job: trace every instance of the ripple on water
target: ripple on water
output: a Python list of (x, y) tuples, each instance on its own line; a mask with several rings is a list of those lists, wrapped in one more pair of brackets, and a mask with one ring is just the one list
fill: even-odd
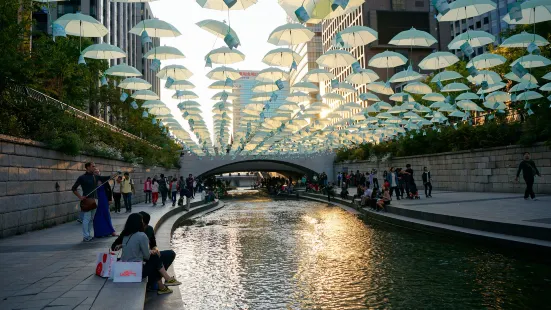
[(520, 260), (469, 244), (448, 242), (428, 235), (385, 227), (370, 227), (352, 215), (338, 208), (321, 203), (305, 201), (272, 201), (258, 198), (252, 201), (234, 201), (226, 204), (225, 208), (205, 216), (190, 226), (179, 227), (174, 233), (172, 245), (177, 254), (174, 266), (176, 274), (183, 284), (179, 288), (186, 309), (440, 309), (523, 309), (548, 307), (551, 301), (551, 268), (547, 265)]

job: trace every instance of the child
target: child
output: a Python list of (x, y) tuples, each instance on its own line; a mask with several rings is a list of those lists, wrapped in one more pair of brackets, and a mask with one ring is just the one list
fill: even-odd
[(377, 211), (382, 210), (387, 211), (386, 208), (390, 203), (391, 198), (390, 195), (389, 188), (387, 187), (383, 187), (383, 198), (377, 202)]
[(412, 181), (409, 185), (410, 195), (410, 199), (420, 199), (420, 197), (418, 193), (418, 190), (415, 183), (413, 182)]
[(159, 195), (159, 184), (155, 178), (153, 178), (151, 186), (152, 190), (152, 200), (153, 206), (156, 206)]

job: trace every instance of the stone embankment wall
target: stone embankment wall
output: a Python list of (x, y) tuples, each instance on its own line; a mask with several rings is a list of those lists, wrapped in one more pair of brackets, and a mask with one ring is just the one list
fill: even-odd
[(369, 171), (375, 167), (378, 171), (378, 178), (381, 185), (383, 171), (393, 167), (401, 167), (405, 169), (406, 164), (411, 164), (414, 171), (414, 177), (419, 190), (423, 190), (421, 175), (424, 166), (428, 167), (431, 172), (433, 189), (459, 191), (492, 192), (524, 192), (525, 186), (523, 182), (521, 173), (520, 182), (515, 182), (516, 173), (524, 152), (530, 152), (543, 178), (536, 177), (534, 188), (535, 193), (542, 193), (551, 194), (551, 148), (540, 144), (532, 147), (510, 146), (466, 151), (442, 153), (419, 156), (401, 157), (393, 158), (385, 162), (375, 162), (363, 161), (336, 163), (334, 167), (335, 177), (339, 172), (359, 170), (363, 172)]
[(130, 163), (114, 160), (83, 155), (72, 157), (47, 148), (42, 144), (29, 140), (0, 135), (0, 238), (46, 227), (77, 219), (79, 210), (78, 200), (71, 190), (76, 178), (84, 173), (84, 163), (90, 161), (94, 162), (103, 175), (109, 175), (118, 171), (129, 172), (136, 185), (136, 194), (132, 199), (135, 204), (144, 201), (143, 182), (149, 176), (159, 175), (163, 173), (167, 176), (179, 176), (179, 169), (154, 168), (139, 166), (134, 166)]

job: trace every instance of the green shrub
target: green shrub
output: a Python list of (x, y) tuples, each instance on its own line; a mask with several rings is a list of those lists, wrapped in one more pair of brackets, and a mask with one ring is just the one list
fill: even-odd
[(80, 137), (75, 133), (69, 132), (67, 133), (63, 133), (59, 136), (53, 139), (49, 144), (52, 148), (68, 155), (74, 156), (79, 155), (83, 148), (83, 143)]

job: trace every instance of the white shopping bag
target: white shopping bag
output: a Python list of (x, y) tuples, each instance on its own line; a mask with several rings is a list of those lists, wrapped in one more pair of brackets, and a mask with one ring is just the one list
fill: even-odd
[(142, 262), (115, 262), (113, 269), (113, 282), (142, 282), (142, 270), (143, 266)]
[(96, 275), (97, 275), (104, 278), (108, 278), (112, 272), (113, 264), (117, 261), (117, 257), (115, 253), (108, 251), (110, 252), (99, 253), (97, 254), (96, 267)]

